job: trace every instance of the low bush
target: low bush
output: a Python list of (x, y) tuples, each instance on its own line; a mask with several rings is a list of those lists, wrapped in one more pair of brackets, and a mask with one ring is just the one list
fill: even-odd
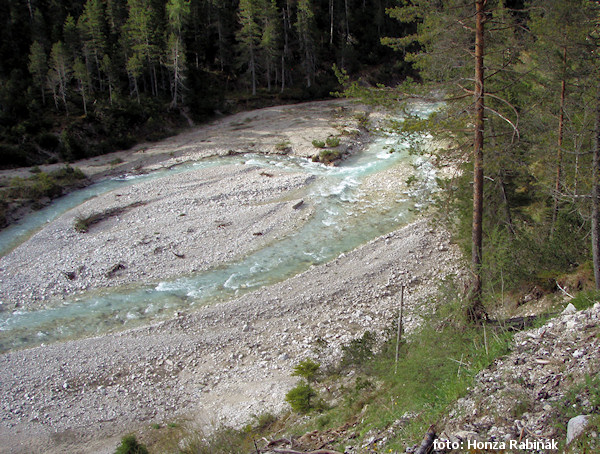
[(340, 142), (340, 138), (338, 137), (329, 137), (326, 139), (326, 143), (327, 147), (331, 147), (333, 148), (339, 146)]
[(134, 435), (128, 435), (123, 437), (121, 443), (117, 448), (114, 454), (149, 454), (148, 449), (144, 445), (139, 443)]

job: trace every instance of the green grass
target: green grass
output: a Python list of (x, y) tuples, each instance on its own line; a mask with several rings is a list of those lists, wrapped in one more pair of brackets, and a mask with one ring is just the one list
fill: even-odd
[(570, 302), (575, 306), (577, 310), (583, 310), (593, 306), (596, 302), (600, 302), (600, 290), (585, 290), (578, 293)]

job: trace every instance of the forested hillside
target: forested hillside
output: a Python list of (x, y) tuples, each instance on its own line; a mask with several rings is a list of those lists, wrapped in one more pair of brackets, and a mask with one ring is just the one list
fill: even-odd
[(49, 0), (6, 0), (0, 6), (3, 25), (0, 30), (0, 147), (0, 165), (4, 167), (30, 165), (56, 160), (71, 160), (128, 147), (138, 140), (161, 138), (180, 124), (209, 117), (215, 110), (225, 113), (241, 108), (325, 97), (338, 86), (331, 66), (335, 64), (352, 74), (367, 73), (370, 81), (392, 83), (406, 76), (401, 56), (379, 42), (382, 37), (401, 34), (407, 26), (387, 16), (386, 8), (397, 5), (397, 0), (168, 0), (79, 0), (64, 2)]
[[(380, 104), (398, 104), (403, 100), (444, 100), (443, 108), (429, 119), (411, 118), (397, 126), (413, 144), (416, 152), (431, 152), (422, 149), (419, 132), (431, 133), (442, 146), (432, 152), (441, 162), (463, 165), (459, 177), (446, 180), (441, 212), (456, 229), (458, 239), (471, 259), (470, 315), (474, 320), (486, 317), (481, 295), (503, 302), (506, 289), (518, 289), (532, 299), (566, 286), (573, 291), (581, 290), (593, 282), (600, 289), (600, 84), (600, 2), (586, 0), (440, 1), (412, 0), (387, 12), (406, 26), (414, 26), (414, 32), (384, 39), (391, 47), (403, 52), (421, 78), (420, 83), (408, 82), (391, 89), (369, 89), (348, 79), (347, 93)], [(577, 276), (572, 283), (562, 274), (577, 270)]]

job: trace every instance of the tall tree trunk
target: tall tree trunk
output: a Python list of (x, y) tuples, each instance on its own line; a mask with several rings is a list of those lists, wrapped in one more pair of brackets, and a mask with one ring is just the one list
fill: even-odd
[(283, 23), (283, 28), (284, 42), (283, 51), (281, 57), (281, 92), (283, 93), (285, 86), (286, 74), (285, 67), (286, 57), (288, 53), (289, 39), (288, 31), (289, 27), (290, 14), (289, 7), (289, 0), (282, 9)]
[(255, 96), (256, 94), (256, 68), (255, 61), (254, 50), (251, 46), (250, 51), (250, 68), (252, 80), (252, 95)]
[(483, 209), (483, 156), (484, 134), (484, 34), (485, 8), (485, 0), (476, 0), (475, 65), (475, 129), (473, 158), (474, 162), (473, 207), (472, 242), (472, 272), (473, 278), (468, 311), (469, 318), (473, 321), (480, 321), (486, 316), (482, 301), (482, 274), (481, 270), (482, 258), (482, 231)]
[(348, 0), (345, 0), (345, 15), (346, 35), (346, 44), (348, 44), (350, 40), (349, 20), (348, 4)]
[(597, 89), (596, 112), (595, 131), (593, 157), (593, 177), (592, 200), (592, 250), (594, 271), (595, 287), (600, 290), (600, 83), (597, 83)]
[(334, 0), (329, 0), (329, 4), (330, 22), (330, 38), (329, 42), (330, 46), (333, 45), (334, 24)]
[(550, 236), (552, 237), (554, 232), (555, 226), (557, 220), (559, 208), (559, 196), (561, 187), (562, 171), (562, 150), (564, 131), (564, 116), (566, 93), (566, 73), (567, 51), (566, 46), (563, 50), (563, 74), (561, 83), (560, 104), (557, 145), (556, 166), (556, 173), (554, 193), (554, 204)]

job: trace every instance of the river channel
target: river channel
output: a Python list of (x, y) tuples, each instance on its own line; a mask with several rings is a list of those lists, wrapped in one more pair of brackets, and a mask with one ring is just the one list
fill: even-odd
[[(178, 311), (191, 311), (205, 305), (234, 298), (252, 290), (279, 282), (304, 271), (314, 265), (322, 264), (371, 240), (405, 225), (413, 219), (415, 210), (427, 202), (435, 186), (435, 172), (429, 163), (421, 157), (408, 154), (408, 144), (396, 136), (383, 133), (362, 150), (335, 167), (314, 163), (307, 159), (290, 156), (251, 154), (207, 159), (141, 175), (126, 175), (106, 180), (70, 194), (0, 233), (0, 254), (5, 254), (63, 213), (75, 208), (91, 197), (126, 186), (206, 167), (235, 164), (313, 175), (317, 177), (305, 189), (302, 197), (315, 208), (314, 215), (302, 227), (283, 238), (234, 262), (201, 272), (171, 280), (86, 292), (55, 306), (32, 311), (3, 309), (0, 313), (0, 352), (81, 337), (93, 336), (152, 323), (172, 317)], [(413, 185), (399, 184), (397, 193), (384, 197), (366, 183), (371, 179), (398, 166), (404, 166), (407, 175), (415, 175)]]

